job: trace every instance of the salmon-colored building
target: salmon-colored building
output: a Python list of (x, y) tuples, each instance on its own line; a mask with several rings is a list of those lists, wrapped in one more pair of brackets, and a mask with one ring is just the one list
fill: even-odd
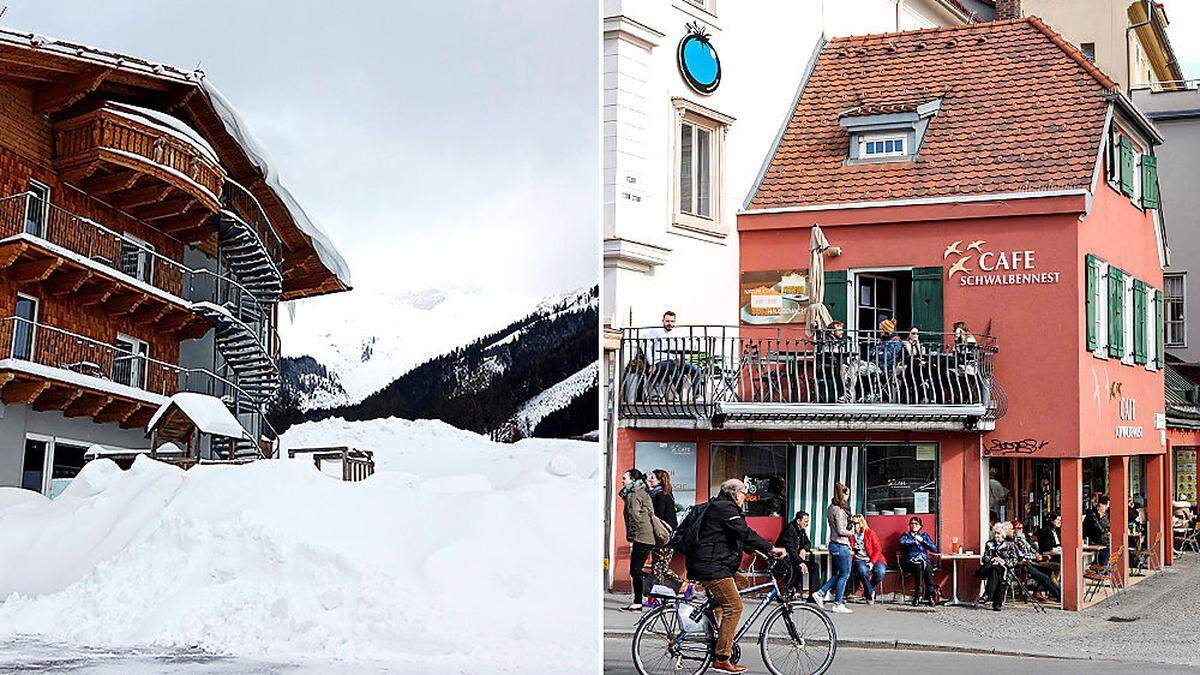
[[(893, 567), (897, 534), (918, 513), (941, 547), (980, 551), (990, 523), (1020, 518), (1033, 531), (1061, 511), (1063, 607), (1081, 607), (1089, 552), (1083, 548), (1082, 527), (1087, 500), (1094, 493), (1110, 494), (1112, 549), (1161, 549), (1168, 504), (1161, 320), (1165, 238), (1158, 210), (1154, 148), (1162, 138), (1113, 81), (1038, 18), (1029, 19), (833, 40), (810, 63), (791, 112), (738, 219), (742, 287), (713, 302), (738, 302), (743, 323), (729, 327), (678, 327), (668, 333), (628, 330), (624, 336), (617, 474), (630, 467), (672, 469), (678, 502), (699, 503), (730, 476), (747, 480), (753, 490), (746, 512), (752, 526), (771, 537), (796, 509), (813, 513), (813, 543), (825, 543), (824, 509), (834, 481), (850, 484), (854, 506), (880, 535)], [(821, 286), (824, 306), (847, 330), (836, 335), (807, 325)], [(1144, 500), (1144, 539), (1131, 539), (1126, 504), (1133, 496)], [(959, 596), (974, 598), (973, 562), (960, 568)], [(819, 224), (830, 248), (811, 252), (812, 225)], [(895, 342), (879, 331), (895, 321)], [(1130, 576), (1122, 555), (1119, 576)]]

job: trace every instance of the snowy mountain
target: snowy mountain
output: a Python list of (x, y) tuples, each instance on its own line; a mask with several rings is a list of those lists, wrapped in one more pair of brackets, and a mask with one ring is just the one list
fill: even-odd
[[(475, 341), (427, 356), (425, 361), (398, 374), (396, 362), (408, 365), (414, 358), (401, 345), (417, 350), (433, 348), (406, 337), (367, 333), (364, 327), (325, 322), (324, 336), (308, 342), (333, 363), (314, 354), (283, 359), (283, 386), (271, 419), (280, 432), (297, 423), (339, 416), (353, 421), (397, 417), (412, 419), (440, 419), (461, 428), (483, 433), (506, 427), (513, 437), (580, 435), (596, 429), (598, 397), (597, 331), (598, 287), (594, 287), (543, 300)], [(404, 306), (426, 313), (438, 331), (461, 335), (465, 329), (452, 320), (486, 296), (463, 294), (456, 300), (444, 293), (433, 291), (396, 296)], [(382, 377), (379, 371), (392, 374), (383, 387), (360, 397), (365, 385)], [(407, 333), (430, 331), (426, 324), (414, 323), (404, 328)], [(343, 330), (356, 334), (358, 339), (336, 340), (335, 333)], [(438, 308), (452, 301), (458, 306), (439, 312)], [(376, 317), (368, 322), (377, 327), (386, 321)]]

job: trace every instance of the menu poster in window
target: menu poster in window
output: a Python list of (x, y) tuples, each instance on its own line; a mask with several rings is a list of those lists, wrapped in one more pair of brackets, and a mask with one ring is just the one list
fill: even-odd
[(1175, 454), (1175, 500), (1186, 501), (1190, 502), (1196, 499), (1197, 467), (1197, 451), (1193, 449), (1176, 449)]
[(916, 514), (925, 514), (929, 513), (929, 492), (913, 492), (914, 504), (914, 508), (913, 512)]
[(635, 461), (637, 468), (647, 473), (657, 469), (664, 469), (670, 475), (674, 498), (678, 510), (684, 510), (695, 504), (696, 496), (696, 444), (681, 442), (638, 442), (635, 446)]
[(805, 323), (805, 309), (809, 302), (808, 270), (786, 270), (754, 271), (742, 272), (740, 279), (740, 318), (743, 323), (761, 325)]

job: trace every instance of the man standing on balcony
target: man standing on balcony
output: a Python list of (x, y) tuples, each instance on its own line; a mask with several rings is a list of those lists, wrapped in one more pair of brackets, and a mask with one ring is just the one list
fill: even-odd
[(667, 394), (672, 392), (678, 397), (682, 397), (686, 378), (691, 380), (690, 388), (694, 399), (700, 398), (701, 385), (701, 369), (691, 360), (699, 356), (698, 343), (682, 332), (674, 332), (677, 321), (676, 313), (668, 309), (663, 315), (661, 328), (656, 327), (645, 330), (642, 334), (648, 363), (652, 364), (649, 376), (650, 392), (666, 399)]

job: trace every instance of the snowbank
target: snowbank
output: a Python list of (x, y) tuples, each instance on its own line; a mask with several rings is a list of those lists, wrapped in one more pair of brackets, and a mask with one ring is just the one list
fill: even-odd
[(537, 440), (502, 446), (440, 423), (387, 420), (357, 423), (329, 420), (297, 428), (284, 436), (285, 447), (347, 443), (376, 451), (378, 474), (360, 483), (344, 483), (319, 474), (307, 458), (231, 466), (200, 466), (186, 472), (141, 456), (127, 472), (105, 459), (94, 460), (54, 502), (17, 489), (0, 489), (0, 596), (0, 641), (24, 634), (70, 643), (111, 647), (187, 647), (246, 656), (375, 660), (405, 672), (477, 672), (552, 668), (554, 672), (594, 672), (598, 662), (598, 546), (595, 531), (596, 444)]

